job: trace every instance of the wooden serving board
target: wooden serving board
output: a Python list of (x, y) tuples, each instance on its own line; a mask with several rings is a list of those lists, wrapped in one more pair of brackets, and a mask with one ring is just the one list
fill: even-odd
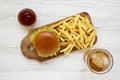
[[(32, 29), (31, 29), (25, 38), (22, 40), (21, 45), (21, 50), (24, 56), (30, 59), (34, 59), (42, 62), (43, 61), (57, 57), (61, 55), (65, 55), (62, 53), (58, 53), (58, 55), (53, 57), (46, 58), (42, 58), (38, 56), (36, 51), (32, 45), (31, 40), (30, 42), (30, 37), (32, 33), (38, 29), (40, 29), (42, 27), (47, 26), (51, 26), (63, 20), (65, 20), (63, 19), (58, 21), (42, 26), (38, 28)], [(80, 13), (78, 14), (81, 15), (83, 17), (87, 17), (92, 25), (92, 22), (89, 14), (85, 12)], [(97, 42), (97, 34), (96, 37), (94, 44)], [(76, 50), (77, 49), (73, 49), (72, 51)], [(65, 19), (70, 18), (68, 17), (66, 18)], [(74, 15), (73, 14), (73, 16), (74, 16)], [(70, 15), (70, 17), (71, 17), (71, 16)]]

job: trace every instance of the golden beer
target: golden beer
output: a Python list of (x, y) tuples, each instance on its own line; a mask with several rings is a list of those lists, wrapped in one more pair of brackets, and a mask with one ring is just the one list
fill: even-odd
[(109, 71), (112, 67), (113, 63), (113, 57), (112, 56), (107, 50), (103, 49), (91, 49), (87, 51), (86, 51), (84, 55), (84, 61), (86, 62), (88, 67), (92, 72), (97, 73), (105, 73)]

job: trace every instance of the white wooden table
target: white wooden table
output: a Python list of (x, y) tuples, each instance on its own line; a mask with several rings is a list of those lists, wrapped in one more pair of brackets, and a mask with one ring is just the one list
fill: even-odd
[[(0, 80), (119, 80), (120, 78), (120, 0), (0, 0)], [(97, 44), (93, 47), (96, 48), (102, 48), (106, 49), (112, 53), (114, 60), (114, 65), (111, 71), (105, 74), (101, 75), (95, 74), (89, 71), (87, 67), (83, 61), (83, 54), (85, 50), (79, 50), (75, 52), (72, 54), (59, 57), (42, 63), (39, 62), (34, 60), (30, 60), (24, 57), (21, 52), (20, 47), (21, 40), (26, 36), (28, 32), (31, 28), (27, 28), (19, 24), (17, 18), (18, 12), (24, 8), (30, 8), (34, 10), (36, 12), (37, 16), (37, 20), (34, 26), (34, 27), (38, 27), (45, 24), (67, 17), (77, 13), (84, 12), (88, 12), (91, 16), (93, 23), (95, 26), (97, 30), (98, 39)]]

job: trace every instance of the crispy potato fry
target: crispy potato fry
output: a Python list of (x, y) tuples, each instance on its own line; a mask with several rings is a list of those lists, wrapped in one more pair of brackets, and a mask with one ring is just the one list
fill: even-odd
[(61, 50), (59, 51), (65, 54), (69, 54), (75, 46), (76, 49), (81, 49), (85, 48), (89, 46), (92, 46), (94, 44), (96, 33), (94, 26), (90, 23), (89, 19), (86, 17), (85, 18), (79, 15), (76, 15), (74, 16), (63, 20), (58, 23), (55, 23), (57, 24), (50, 26), (57, 29), (57, 31), (56, 31), (60, 38), (58, 39), (60, 39), (60, 43), (61, 47), (65, 47)]
[(68, 50), (72, 45), (73, 44), (69, 44), (66, 48), (60, 51), (60, 52), (64, 52)]
[(75, 45), (75, 41), (68, 50), (67, 52), (66, 50), (64, 54), (69, 54), (71, 52)]
[(94, 35), (90, 44), (91, 47), (94, 43), (95, 39), (95, 37), (97, 36)]
[(71, 27), (75, 28), (77, 22), (80, 15), (75, 15), (74, 22), (72, 26)]
[(59, 22), (58, 23), (51, 26), (52, 27), (54, 28), (57, 27), (64, 22), (66, 22), (72, 19), (72, 17), (70, 17), (68, 18), (63, 20)]

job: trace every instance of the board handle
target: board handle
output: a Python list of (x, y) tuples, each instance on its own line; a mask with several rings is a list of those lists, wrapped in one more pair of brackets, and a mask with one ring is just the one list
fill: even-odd
[[(28, 35), (22, 40), (21, 45), (21, 50), (24, 56), (26, 56), (28, 58), (37, 58), (38, 57), (36, 53), (37, 53), (33, 45), (30, 40), (30, 35)], [(33, 30), (30, 30), (28, 34), (32, 34), (33, 32)]]

